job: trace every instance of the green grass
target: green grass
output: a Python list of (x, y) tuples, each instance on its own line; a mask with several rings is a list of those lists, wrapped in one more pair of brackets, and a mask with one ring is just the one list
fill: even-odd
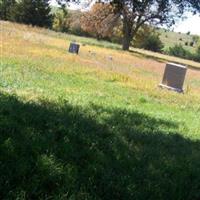
[[(0, 169), (2, 173), (1, 178), (1, 199), (8, 199), (123, 199), (190, 199), (194, 200), (199, 198), (200, 148), (199, 142), (190, 140), (183, 137), (183, 132), (178, 132), (179, 127), (183, 125), (176, 122), (168, 121), (146, 115), (133, 109), (101, 106), (93, 104), (85, 107), (73, 106), (66, 101), (61, 101), (56, 103), (44, 102), (38, 103), (32, 102), (26, 103), (14, 96), (1, 94), (0, 99), (1, 108), (0, 111), (1, 120), (0, 127), (1, 135), (0, 139), (1, 143), (1, 164)], [(141, 101), (141, 105), (145, 102)]]
[[(179, 31), (179, 33), (171, 31), (167, 31), (164, 29), (159, 29), (158, 31), (160, 34), (161, 41), (164, 43), (165, 47), (165, 49), (169, 49), (167, 48), (172, 47), (176, 44), (181, 44), (181, 45), (192, 53), (194, 53), (196, 51), (197, 45), (198, 44), (194, 43), (194, 46), (190, 46), (190, 43), (193, 42), (193, 37), (194, 35), (187, 34), (181, 33)], [(188, 45), (185, 44), (188, 43)]]
[[(24, 33), (20, 31), (20, 26), (16, 26), (13, 30), (21, 32), (9, 37), (5, 34), (4, 46), (15, 43), (15, 49), (7, 48), (1, 53), (0, 78), (0, 199), (46, 199), (95, 200), (126, 199), (149, 200), (161, 199), (198, 200), (200, 196), (200, 129), (199, 82), (195, 77), (188, 81), (193, 87), (184, 94), (180, 94), (158, 89), (156, 79), (158, 75), (139, 68), (132, 72), (134, 77), (101, 68), (95, 62), (89, 63), (87, 59), (93, 60), (82, 49), (79, 56), (66, 53), (60, 43), (70, 42), (55, 33), (44, 34), (50, 42), (46, 44), (35, 42), (36, 36), (28, 42), (21, 39)], [(92, 46), (88, 46), (100, 55), (103, 66), (109, 65), (111, 61), (105, 61), (105, 55), (115, 54), (125, 63), (130, 59), (131, 64), (137, 59), (131, 54)], [(35, 31), (31, 28), (27, 28), (31, 34)], [(147, 59), (141, 57), (141, 65)]]

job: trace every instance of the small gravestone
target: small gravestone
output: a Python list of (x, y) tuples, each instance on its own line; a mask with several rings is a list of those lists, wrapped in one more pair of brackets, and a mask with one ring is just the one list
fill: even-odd
[(173, 63), (167, 63), (166, 66), (162, 82), (159, 86), (163, 88), (165, 88), (178, 92), (183, 92), (183, 87), (187, 70), (187, 67), (185, 66)]
[(80, 45), (72, 42), (71, 44), (70, 42), (69, 52), (71, 53), (78, 54), (79, 53)]

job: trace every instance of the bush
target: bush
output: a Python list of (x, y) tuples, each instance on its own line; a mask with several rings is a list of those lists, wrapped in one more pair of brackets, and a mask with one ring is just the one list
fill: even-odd
[(68, 18), (69, 18), (67, 10), (58, 10), (54, 15), (53, 25), (52, 26), (53, 30), (61, 32), (67, 32), (69, 28), (69, 22)]
[(164, 53), (168, 53), (170, 55), (186, 59), (193, 60), (199, 62), (200, 62), (200, 47), (198, 47), (196, 53), (192, 53), (184, 48), (181, 44), (168, 48), (170, 49), (166, 52)]
[(192, 53), (184, 48), (181, 44), (177, 45), (173, 46), (175, 47), (170, 47), (167, 53), (170, 55), (186, 59), (193, 60), (199, 62), (200, 62), (200, 44), (197, 48), (195, 53)]
[(185, 49), (181, 44), (176, 45), (178, 44), (175, 45), (175, 46), (169, 48), (168, 54), (174, 56), (184, 58), (188, 58), (188, 55), (191, 53)]
[(146, 49), (146, 50), (150, 50), (156, 52), (162, 52), (162, 50), (164, 46), (161, 40), (160, 39), (158, 34), (154, 33), (152, 34), (151, 34), (146, 38), (144, 38), (142, 43), (141, 43), (140, 47)]
[(159, 37), (159, 35), (155, 29), (149, 26), (145, 25), (138, 31), (138, 32), (134, 38), (132, 42), (132, 45), (137, 48), (142, 48), (148, 50), (154, 51), (157, 52), (161, 52), (164, 46)]
[(16, 1), (14, 0), (8, 0), (10, 1), (6, 0), (0, 0), (0, 20), (9, 20), (10, 18), (11, 13), (12, 15), (12, 10), (16, 3)]
[(122, 44), (123, 38), (122, 27), (122, 23), (119, 21), (118, 25), (115, 27), (114, 26), (113, 33), (113, 34), (110, 38), (111, 42), (113, 43)]
[(83, 13), (79, 11), (75, 11), (69, 10), (69, 19), (68, 17), (69, 24), (69, 28), (68, 32), (71, 34), (77, 35), (80, 36), (86, 36), (86, 37), (90, 36), (89, 33), (86, 32), (82, 29), (81, 24), (81, 18), (83, 15)]
[(52, 20), (51, 9), (50, 4), (48, 0), (36, 0), (38, 1), (32, 0), (23, 0), (21, 1), (15, 1), (17, 2), (12, 8), (9, 19), (16, 22), (21, 23), (27, 24), (35, 26), (47, 27), (51, 27), (52, 25)]
[(196, 52), (194, 58), (195, 61), (200, 62), (200, 45), (199, 45), (196, 50)]

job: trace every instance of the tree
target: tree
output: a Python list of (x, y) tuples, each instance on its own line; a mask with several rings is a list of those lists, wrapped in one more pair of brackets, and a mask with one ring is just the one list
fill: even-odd
[(65, 9), (59, 9), (59, 11), (58, 9), (54, 15), (53, 24), (52, 28), (54, 29), (52, 30), (63, 32), (67, 32), (69, 28), (69, 14), (67, 10)]
[(51, 10), (49, 3), (49, 0), (22, 0), (18, 2), (12, 11), (12, 20), (21, 23), (30, 24), (32, 25), (48, 27), (51, 26), (52, 20), (52, 15), (50, 14)]
[(194, 14), (196, 14), (198, 12), (199, 14), (200, 10), (200, 1), (198, 0), (185, 0), (188, 4), (190, 7), (191, 8), (192, 8)]
[(141, 48), (152, 51), (157, 52), (162, 52), (162, 50), (164, 46), (161, 40), (160, 41), (159, 33), (157, 33), (155, 29), (151, 27), (145, 25), (141, 27), (141, 28), (137, 33), (132, 42), (134, 47)]
[[(180, 18), (183, 14), (185, 10), (189, 10), (195, 13), (200, 11), (200, 0), (103, 0), (99, 2), (108, 2), (112, 4), (115, 12), (121, 15), (123, 22), (123, 50), (129, 50), (130, 44), (132, 39), (136, 34), (142, 25), (147, 24), (161, 25), (165, 24), (170, 26), (176, 22), (176, 18)], [(61, 1), (69, 2), (69, 0), (58, 0)]]
[(81, 19), (81, 28), (85, 31), (89, 33), (98, 39), (105, 38), (103, 37), (108, 37), (112, 35), (113, 29), (118, 20), (119, 16), (119, 14), (115, 14), (112, 6), (108, 3), (95, 3), (92, 7), (90, 11), (86, 12)]
[(10, 17), (12, 7), (15, 5), (16, 1), (14, 0), (0, 0), (0, 19), (3, 20), (8, 20)]
[(81, 23), (81, 19), (84, 14), (82, 13), (84, 12), (76, 11), (72, 11), (71, 9), (69, 19), (69, 32), (72, 34), (83, 36), (89, 36), (87, 32), (86, 34), (86, 32), (82, 30)]
[(174, 24), (176, 17), (181, 17), (185, 9), (189, 7), (188, 1), (174, 0), (113, 0), (112, 2), (115, 7), (117, 8), (117, 12), (120, 12), (123, 20), (123, 50), (128, 50), (132, 39), (136, 34), (142, 25), (147, 24), (155, 24), (153, 25), (164, 24), (170, 25)]

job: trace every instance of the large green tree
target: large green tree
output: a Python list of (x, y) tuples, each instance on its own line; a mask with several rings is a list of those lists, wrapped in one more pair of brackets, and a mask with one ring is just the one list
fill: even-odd
[(170, 26), (176, 22), (178, 17), (179, 19), (186, 10), (196, 11), (199, 7), (199, 2), (190, 0), (113, 0), (112, 2), (116, 9), (121, 14), (123, 22), (123, 50), (129, 50), (130, 43), (132, 39), (140, 28), (142, 26), (145, 24), (162, 25), (166, 25)]
[(13, 6), (15, 5), (16, 1), (14, 0), (0, 0), (0, 19), (3, 20), (8, 20), (10, 17), (11, 11)]
[(51, 1), (47, 0), (20, 0), (16, 5), (12, 11), (12, 20), (21, 23), (30, 24), (36, 26), (42, 26), (47, 27), (51, 26), (52, 20), (52, 15), (50, 14), (51, 10), (49, 2)]

